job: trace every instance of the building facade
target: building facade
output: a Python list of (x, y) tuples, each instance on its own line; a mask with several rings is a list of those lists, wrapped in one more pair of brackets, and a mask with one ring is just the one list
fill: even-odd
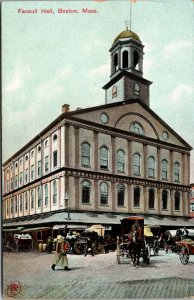
[(189, 217), (190, 173), (190, 156), (191, 146), (171, 128), (155, 113), (150, 109), (149, 88), (151, 82), (143, 78), (143, 45), (138, 35), (127, 29), (116, 37), (110, 49), (111, 59), (111, 73), (109, 82), (103, 87), (105, 91), (105, 104), (93, 107), (71, 111), (70, 105), (66, 104), (62, 107), (62, 114), (3, 164), (3, 218), (4, 222), (25, 219), (25, 217), (71, 210), (71, 216), (75, 212), (93, 212), (98, 215), (105, 213), (111, 215), (129, 215), (140, 214), (146, 216), (155, 216), (179, 218), (185, 218)]

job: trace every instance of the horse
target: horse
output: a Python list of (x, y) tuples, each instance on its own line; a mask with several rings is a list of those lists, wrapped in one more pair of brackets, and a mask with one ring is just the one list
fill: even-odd
[(142, 248), (143, 240), (142, 242), (141, 230), (139, 227), (137, 230), (131, 231), (129, 235), (128, 236), (128, 246), (129, 254), (131, 258), (131, 260), (134, 266), (139, 266), (139, 262)]
[(166, 230), (160, 237), (159, 242), (164, 242), (165, 247), (164, 247), (167, 254), (169, 249), (170, 250), (173, 252), (177, 252), (178, 251), (176, 242), (181, 240), (181, 237), (179, 235), (175, 235), (174, 237), (172, 236), (169, 230)]

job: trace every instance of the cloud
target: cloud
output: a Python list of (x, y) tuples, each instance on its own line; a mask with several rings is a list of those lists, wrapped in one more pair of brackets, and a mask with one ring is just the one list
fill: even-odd
[(187, 104), (188, 102), (188, 100), (193, 101), (192, 99), (194, 91), (194, 87), (189, 85), (183, 84), (179, 84), (172, 92), (170, 96), (169, 97), (170, 101), (174, 103), (179, 103), (183, 101), (185, 102), (185, 97), (187, 100)]
[(45, 97), (48, 99), (52, 99), (62, 94), (64, 90), (65, 86), (64, 84), (64, 80), (67, 79), (72, 72), (72, 67), (69, 65), (64, 68), (56, 70), (56, 71), (53, 76), (49, 79), (45, 81), (39, 86), (37, 87), (36, 92), (36, 97), (39, 103), (40, 100), (41, 102), (41, 99), (45, 99)]
[(88, 55), (94, 52), (95, 49), (103, 46), (103, 43), (101, 41), (97, 39), (97, 40), (92, 41), (90, 44), (84, 44), (82, 49), (81, 50), (82, 55)]
[(193, 47), (192, 42), (191, 40), (174, 40), (169, 43), (169, 44), (165, 46), (163, 50), (164, 54), (167, 58), (170, 57), (175, 54), (179, 51), (186, 50), (184, 49), (189, 49)]
[(101, 65), (96, 68), (89, 70), (89, 76), (95, 76), (102, 75), (104, 74), (108, 76), (108, 75), (110, 71), (110, 64), (105, 64)]
[(5, 92), (8, 93), (14, 92), (22, 87), (31, 74), (31, 68), (28, 66), (26, 65), (22, 65), (24, 66), (19, 66), (15, 71), (13, 75), (13, 78), (11, 82), (5, 88)]

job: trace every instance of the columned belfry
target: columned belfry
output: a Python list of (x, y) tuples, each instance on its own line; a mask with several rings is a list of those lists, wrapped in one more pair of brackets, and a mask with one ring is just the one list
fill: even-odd
[(143, 102), (149, 106), (149, 86), (151, 82), (143, 78), (143, 50), (144, 46), (141, 41), (138, 35), (132, 31), (127, 28), (123, 31), (114, 39), (112, 46), (109, 50), (111, 54), (111, 70), (110, 81), (103, 87), (105, 90), (105, 103), (112, 103), (131, 99), (140, 98)]

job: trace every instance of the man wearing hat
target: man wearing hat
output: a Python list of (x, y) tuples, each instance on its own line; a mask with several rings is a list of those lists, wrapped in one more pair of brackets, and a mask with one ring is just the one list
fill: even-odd
[(68, 268), (68, 261), (66, 252), (64, 247), (65, 241), (65, 239), (63, 235), (64, 231), (64, 228), (60, 228), (59, 231), (59, 235), (57, 237), (56, 250), (55, 255), (52, 262), (52, 267), (51, 265), (52, 270), (55, 270), (55, 266), (63, 267), (64, 269), (64, 270), (68, 271), (72, 269)]

